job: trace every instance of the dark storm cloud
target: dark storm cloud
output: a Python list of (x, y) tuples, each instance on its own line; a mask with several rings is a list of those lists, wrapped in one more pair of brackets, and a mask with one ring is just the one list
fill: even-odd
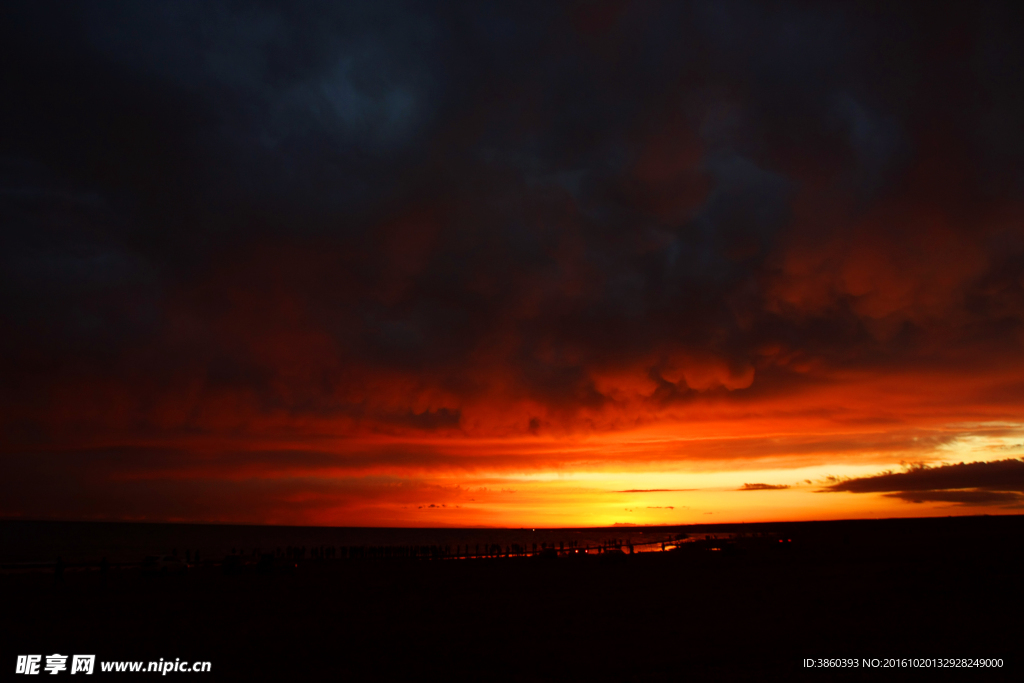
[(988, 505), (1020, 502), (1024, 497), (1024, 462), (1015, 458), (998, 461), (951, 464), (936, 467), (910, 466), (905, 472), (887, 472), (871, 477), (851, 479), (828, 486), (827, 491), (844, 491), (858, 493), (883, 493), (887, 496), (915, 503), (930, 502), (948, 502), (969, 505)]
[(1008, 491), (968, 490), (947, 490), (945, 491), (905, 491), (896, 493), (884, 494), (888, 497), (898, 498), (908, 502), (918, 503), (931, 502), (944, 502), (983, 506), (1003, 504), (1012, 504), (1024, 501), (1024, 494)]
[(1000, 491), (1016, 491), (1024, 493), (1024, 462), (1015, 458), (998, 461), (951, 464), (937, 467), (912, 467), (906, 472), (890, 472), (871, 477), (853, 479), (837, 483), (829, 488), (834, 491), (847, 491), (856, 493), (902, 491), (931, 491), (943, 489), (986, 489)]
[[(644, 409), (656, 412), (712, 392), (765, 398), (817, 381), (800, 368), (885, 368), (907, 362), (937, 348), (1011, 350), (1024, 329), (1024, 244), (1007, 203), (1020, 196), (1019, 97), (1008, 76), (1022, 54), (1000, 3), (970, 12), (831, 4), (635, 3), (607, 13), (598, 3), (164, 2), (10, 3), (2, 31), (0, 218), (4, 439), (30, 443), (107, 428), (122, 433), (247, 431), (270, 413), (416, 431), (450, 430), (501, 421), (478, 408), (496, 399), (532, 402), (520, 429), (533, 433), (606, 410), (625, 401), (605, 377), (632, 376), (644, 389)], [(925, 243), (941, 250), (914, 261), (924, 274), (899, 266)], [(932, 229), (948, 222), (946, 242), (933, 240)], [(878, 261), (895, 265), (876, 272), (861, 266)], [(972, 254), (969, 268), (945, 266)]]

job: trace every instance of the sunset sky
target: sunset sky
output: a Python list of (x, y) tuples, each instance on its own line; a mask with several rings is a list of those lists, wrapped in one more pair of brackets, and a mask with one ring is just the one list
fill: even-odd
[(1021, 12), (1010, 3), (702, 2), (250, 2), (161, 0), (70, 2), (6, 2), (0, 27), (0, 448), (0, 517), (381, 526), (593, 526), (1019, 513), (1024, 509), (1024, 69)]

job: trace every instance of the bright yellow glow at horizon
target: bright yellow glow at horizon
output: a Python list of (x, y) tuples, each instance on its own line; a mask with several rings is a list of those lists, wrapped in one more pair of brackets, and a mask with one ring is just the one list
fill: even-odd
[[(675, 469), (658, 471), (563, 470), (515, 473), (491, 472), (434, 478), (431, 483), (447, 502), (443, 507), (406, 506), (392, 510), (396, 522), (421, 526), (601, 527), (619, 525), (663, 525), (929, 516), (1007, 512), (999, 507), (969, 507), (947, 503), (911, 503), (880, 493), (830, 492), (825, 487), (840, 479), (872, 477), (886, 470), (899, 472), (907, 460), (854, 462), (837, 459), (834, 463), (774, 468), (767, 462), (729, 463), (729, 469), (706, 469), (710, 463), (700, 463), (701, 469), (684, 469), (692, 463), (673, 463)], [(997, 436), (973, 435), (957, 438), (934, 449), (929, 460), (934, 463), (953, 461), (953, 456), (971, 455), (970, 462), (1006, 459), (1021, 451), (1019, 425), (1014, 425), (1013, 434)], [(747, 485), (764, 485), (765, 489), (744, 490)]]

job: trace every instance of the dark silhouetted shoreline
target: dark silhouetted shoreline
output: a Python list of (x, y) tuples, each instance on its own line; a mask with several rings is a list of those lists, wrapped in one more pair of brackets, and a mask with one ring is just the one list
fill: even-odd
[[(960, 674), (960, 680), (1007, 680), (1020, 674), (1015, 656), (1020, 643), (1021, 570), (1024, 559), (1024, 516), (1001, 516), (628, 529), (630, 537), (686, 534), (686, 542), (668, 543), (664, 552), (631, 553), (626, 545), (584, 557), (554, 545), (555, 552), (457, 562), (368, 555), (344, 559), (309, 553), (285, 557), (237, 552), (218, 557), (203, 552), (186, 573), (163, 573), (112, 561), (106, 570), (63, 553), (68, 565), (60, 583), (46, 566), (3, 572), (5, 660), (24, 653), (95, 653), (101, 659), (183, 658), (213, 661), (213, 679), (263, 679), (313, 675), (344, 679), (541, 680), (775, 680), (878, 677), (878, 671), (819, 672), (802, 668), (804, 658), (997, 657), (1005, 661), (1003, 669)], [(74, 524), (3, 522), (5, 546), (29, 528), (66, 530)], [(178, 536), (178, 556), (193, 555), (200, 542)], [(622, 528), (590, 531), (625, 538)]]

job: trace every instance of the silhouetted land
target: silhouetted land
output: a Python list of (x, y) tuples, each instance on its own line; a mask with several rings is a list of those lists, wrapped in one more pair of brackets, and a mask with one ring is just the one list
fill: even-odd
[[(3, 667), (13, 667), (16, 654), (96, 654), (100, 660), (176, 658), (212, 661), (213, 674), (195, 674), (205, 680), (291, 678), (311, 674), (338, 680), (679, 680), (906, 679), (916, 673), (959, 680), (1019, 680), (1024, 552), (1024, 516), (587, 530), (604, 538), (686, 534), (699, 540), (665, 553), (515, 557), (454, 561), (392, 557), (337, 558), (284, 557), (268, 551), (261, 562), (247, 550), (234, 560), (205, 556), (184, 575), (147, 572), (137, 565), (112, 563), (108, 570), (71, 556), (60, 582), (51, 566), (8, 565), (2, 576)], [(944, 671), (806, 670), (803, 658), (1003, 658), (1001, 670)], [(30, 527), (45, 534), (46, 524), (2, 523), (5, 558), (25, 555), (14, 546)], [(176, 525), (179, 553), (201, 544)], [(35, 537), (28, 545), (41, 548), (48, 540)], [(74, 525), (49, 526), (63, 535)], [(211, 530), (195, 526), (196, 538)], [(705, 535), (729, 536), (707, 542)]]

